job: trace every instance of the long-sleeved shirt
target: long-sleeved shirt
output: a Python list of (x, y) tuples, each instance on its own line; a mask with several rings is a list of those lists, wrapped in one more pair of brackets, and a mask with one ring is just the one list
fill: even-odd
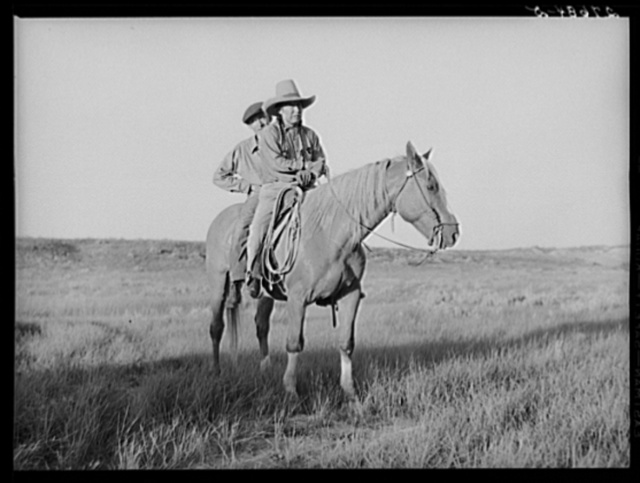
[(256, 136), (255, 135), (237, 144), (224, 158), (214, 173), (213, 182), (216, 186), (231, 192), (249, 193), (262, 184), (262, 161), (258, 153), (259, 148)]
[(312, 171), (317, 178), (324, 174), (326, 169), (326, 163), (325, 154), (317, 134), (311, 129), (303, 125), (289, 127), (285, 127), (276, 121), (259, 132), (258, 137), (258, 154), (262, 160), (261, 171), (263, 184), (275, 182), (295, 182), (296, 173), (303, 168)]

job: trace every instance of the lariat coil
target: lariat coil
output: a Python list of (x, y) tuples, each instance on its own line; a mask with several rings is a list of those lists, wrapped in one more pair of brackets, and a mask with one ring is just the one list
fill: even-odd
[[(264, 280), (272, 286), (282, 282), (284, 278), (292, 269), (296, 259), (299, 245), (301, 229), (300, 208), (304, 194), (300, 187), (293, 185), (282, 189), (275, 200), (274, 207), (269, 225), (264, 241), (264, 247), (262, 251), (262, 273)], [(294, 194), (292, 205), (285, 210), (283, 205), (287, 194), (291, 190)], [(284, 256), (282, 265), (279, 265), (276, 255), (276, 247), (281, 243)]]

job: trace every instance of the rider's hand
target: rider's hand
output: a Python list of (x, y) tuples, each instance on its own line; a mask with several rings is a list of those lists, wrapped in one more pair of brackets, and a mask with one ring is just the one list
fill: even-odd
[(315, 181), (315, 177), (314, 173), (305, 169), (301, 169), (296, 175), (296, 180), (301, 187), (306, 187), (310, 185)]

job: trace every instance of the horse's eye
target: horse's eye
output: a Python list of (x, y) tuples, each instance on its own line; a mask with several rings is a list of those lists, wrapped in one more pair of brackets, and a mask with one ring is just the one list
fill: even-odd
[(435, 192), (438, 188), (438, 184), (434, 176), (430, 174), (429, 175), (427, 182), (427, 190)]

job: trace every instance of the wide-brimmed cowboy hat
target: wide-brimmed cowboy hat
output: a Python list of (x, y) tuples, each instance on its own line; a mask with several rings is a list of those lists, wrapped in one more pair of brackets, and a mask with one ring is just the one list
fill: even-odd
[(308, 97), (302, 97), (294, 81), (289, 79), (290, 80), (283, 80), (276, 85), (276, 96), (266, 101), (262, 106), (264, 111), (271, 116), (275, 115), (278, 107), (283, 104), (298, 102), (304, 108), (310, 106), (315, 100), (315, 95)]
[(264, 115), (262, 108), (263, 102), (257, 102), (250, 105), (246, 110), (242, 118), (243, 123), (247, 124), (253, 117), (260, 114)]

